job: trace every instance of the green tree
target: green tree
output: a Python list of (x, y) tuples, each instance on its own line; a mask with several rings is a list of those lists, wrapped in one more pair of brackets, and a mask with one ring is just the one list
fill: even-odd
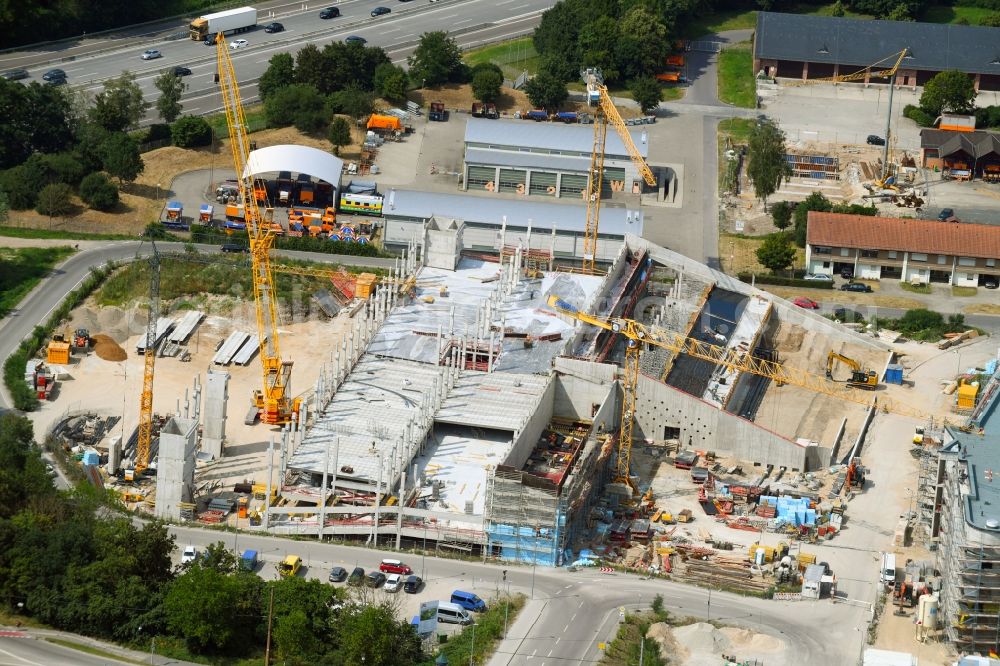
[(422, 87), (439, 85), (455, 79), (464, 69), (460, 50), (456, 42), (444, 31), (433, 31), (422, 34), (418, 45), (411, 56), (407, 59), (409, 66), (409, 74), (414, 82), (420, 81)]
[(803, 201), (798, 204), (795, 209), (793, 215), (795, 227), (794, 231), (795, 237), (795, 244), (799, 247), (806, 247), (807, 230), (808, 212), (812, 211), (823, 212), (830, 212), (832, 209), (832, 204), (821, 192), (813, 192)]
[(579, 49), (581, 60), (586, 63), (588, 67), (596, 67), (600, 69), (606, 82), (614, 82), (618, 80), (621, 74), (618, 64), (618, 51), (623, 39), (623, 34), (620, 30), (618, 20), (611, 16), (602, 16), (593, 20), (582, 27), (578, 38)]
[(471, 87), (474, 97), (479, 100), (486, 103), (494, 103), (500, 96), (504, 78), (502, 71), (495, 64), (491, 67), (477, 67), (472, 74)]
[(154, 79), (154, 85), (161, 93), (156, 102), (156, 107), (159, 115), (165, 123), (172, 123), (180, 116), (182, 111), (181, 98), (187, 86), (182, 78), (174, 74), (172, 70), (166, 70)]
[(31, 170), (22, 165), (0, 172), (0, 189), (4, 192), (11, 210), (26, 210), (34, 207), (38, 197), (38, 182)]
[(204, 118), (197, 116), (184, 116), (174, 122), (170, 131), (172, 145), (183, 148), (190, 148), (211, 145), (213, 136), (213, 131), (211, 126)]
[(567, 101), (569, 95), (566, 84), (547, 72), (541, 72), (526, 82), (523, 89), (533, 105), (551, 112), (556, 110)]
[(785, 160), (784, 133), (768, 120), (759, 120), (751, 129), (748, 141), (749, 162), (747, 168), (747, 175), (754, 187), (756, 195), (766, 206), (767, 198), (779, 189), (782, 182), (791, 175), (789, 166)]
[(767, 235), (763, 243), (756, 249), (756, 256), (759, 263), (775, 273), (783, 270), (792, 264), (795, 258), (796, 251), (787, 234), (783, 232), (779, 232)]
[(911, 12), (911, 8), (905, 3), (900, 3), (891, 10), (885, 18), (888, 20), (908, 22), (913, 22), (915, 20)]
[(649, 114), (658, 108), (659, 104), (662, 100), (662, 86), (656, 79), (651, 76), (643, 76), (632, 80), (629, 88), (634, 100), (639, 104), (640, 108), (644, 114)]
[(993, 12), (980, 19), (979, 25), (983, 26), (992, 27), (1000, 27), (1000, 12)]
[(331, 123), (328, 133), (328, 139), (334, 147), (334, 154), (339, 156), (341, 147), (352, 144), (351, 128), (349, 121), (345, 118), (341, 116), (336, 116)]
[(274, 629), (274, 640), (277, 653), (281, 659), (291, 664), (310, 664), (319, 663), (323, 654), (336, 645), (334, 607), (342, 592), (317, 580), (309, 580), (299, 577), (290, 577), (268, 583), (268, 587), (274, 592), (274, 616), (277, 620)]
[(271, 94), (280, 89), (295, 82), (294, 61), (292, 55), (286, 52), (276, 54), (271, 57), (267, 68), (259, 80), (258, 89), (261, 100), (266, 101)]
[(170, 585), (163, 602), (163, 616), (169, 629), (184, 638), (195, 651), (232, 649), (236, 644), (242, 642), (258, 628), (263, 609), (261, 597), (263, 582), (257, 575), (248, 572), (227, 575), (210, 568), (196, 566), (187, 570)]
[(831, 16), (837, 17), (841, 17), (845, 16), (846, 12), (843, 4), (841, 0), (837, 0), (831, 7)]
[[(545, 68), (540, 65), (539, 70), (548, 69), (566, 82), (577, 76), (580, 68), (579, 34), (582, 24), (573, 2), (559, 2), (543, 13), (539, 25), (535, 28), (532, 38), (536, 51), (542, 56), (542, 61), (551, 60), (551, 68)], [(563, 75), (573, 71), (569, 79)], [(565, 68), (559, 67), (560, 63)]]
[(112, 133), (106, 140), (101, 149), (101, 157), (104, 170), (113, 177), (118, 179), (120, 185), (126, 182), (132, 182), (144, 169), (144, 165), (137, 142), (127, 134), (119, 133)]
[(79, 193), (81, 198), (87, 205), (96, 210), (107, 211), (113, 209), (119, 201), (119, 189), (101, 172), (92, 172), (82, 179), (79, 188)]
[(374, 72), (373, 82), (375, 94), (395, 103), (401, 103), (406, 101), (406, 94), (408, 83), (408, 75), (402, 67), (387, 62), (377, 66)]
[(37, 155), (31, 158), (38, 157), (44, 164), (49, 176), (48, 180), (52, 182), (62, 182), (74, 187), (78, 185), (86, 174), (86, 169), (77, 155), (69, 152), (62, 153)]
[[(265, 115), (270, 126), (281, 127), (292, 125), (302, 125), (307, 128), (313, 127), (318, 118), (322, 117), (324, 123), (327, 116), (326, 103), (323, 97), (311, 84), (293, 84), (276, 90), (267, 100), (264, 105)], [(311, 129), (302, 131), (316, 131)]]
[[(33, 427), (30, 419), (11, 413), (0, 416), (0, 519), (8, 519), (32, 504), (41, 505), (43, 501), (56, 496), (55, 488), (47, 476), (39, 451), (33, 444)], [(0, 259), (0, 289), (12, 288), (14, 284), (6, 284), (5, 279), (13, 272), (5, 259)], [(12, 546), (5, 540), (5, 549)]]
[(63, 216), (69, 213), (73, 208), (71, 199), (72, 195), (72, 188), (68, 185), (64, 183), (56, 183), (45, 186), (39, 193), (36, 204), (36, 211), (44, 215), (51, 217)]
[(406, 666), (414, 663), (420, 654), (419, 638), (406, 623), (397, 621), (393, 609), (387, 603), (365, 605), (341, 618), (340, 625), (341, 644), (340, 653), (346, 664), (364, 664), (368, 666)]
[(671, 42), (666, 25), (656, 11), (650, 7), (640, 4), (627, 11), (622, 17), (620, 30), (621, 42), (618, 48), (620, 68), (624, 76), (631, 77), (654, 74), (660, 70), (669, 52)]
[(222, 541), (218, 541), (208, 545), (197, 562), (199, 566), (212, 569), (224, 574), (231, 574), (240, 571), (240, 561), (238, 556), (228, 549)]
[(88, 113), (90, 120), (111, 132), (120, 132), (136, 129), (150, 105), (144, 100), (142, 91), (137, 82), (134, 73), (124, 71), (120, 76), (104, 82), (104, 90), (96, 95), (93, 106)]
[(10, 210), (8, 198), (5, 192), (0, 189), (0, 225), (7, 225), (9, 218), (9, 210)]
[(786, 229), (791, 223), (793, 208), (787, 201), (780, 201), (772, 205), (771, 214), (774, 225), (780, 230)]
[(345, 114), (355, 119), (359, 119), (372, 113), (374, 106), (374, 98), (372, 94), (358, 86), (352, 85), (330, 96), (330, 101), (333, 112)]
[(937, 329), (944, 325), (944, 319), (940, 313), (921, 308), (907, 311), (898, 321), (897, 325), (900, 331), (907, 334), (911, 334), (930, 329)]
[(925, 84), (923, 92), (920, 98), (920, 107), (933, 116), (939, 115), (943, 112), (966, 113), (972, 113), (975, 107), (975, 102), (977, 95), (972, 79), (966, 74), (958, 70), (947, 70), (936, 75)]

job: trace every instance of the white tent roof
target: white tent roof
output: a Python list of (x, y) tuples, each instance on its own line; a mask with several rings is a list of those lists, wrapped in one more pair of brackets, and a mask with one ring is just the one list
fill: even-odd
[(250, 153), (243, 177), (245, 178), (262, 174), (284, 171), (307, 174), (338, 187), (343, 167), (343, 161), (332, 155), (316, 148), (296, 145), (276, 145), (255, 150)]

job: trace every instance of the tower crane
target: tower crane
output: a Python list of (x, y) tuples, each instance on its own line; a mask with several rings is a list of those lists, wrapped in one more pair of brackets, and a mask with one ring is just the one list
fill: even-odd
[(144, 349), (144, 363), (143, 386), (140, 399), (139, 421), (135, 460), (131, 479), (126, 471), (126, 480), (135, 480), (149, 467), (152, 435), (152, 408), (157, 329), (160, 306), (159, 302), (160, 280), (160, 256), (154, 241), (150, 239), (153, 253), (150, 262), (150, 277), (149, 310)]
[(246, 228), (248, 234), (259, 343), (263, 377), (261, 389), (254, 392), (250, 410), (256, 409), (263, 423), (278, 425), (288, 423), (299, 410), (301, 400), (290, 398), (291, 361), (283, 361), (280, 354), (274, 277), (270, 263), (270, 251), (274, 242), (274, 233), (270, 218), (265, 220), (253, 192), (252, 178), (245, 173), (250, 151), (248, 128), (232, 61), (221, 31), (216, 37), (218, 78), (225, 111), (232, 153), (240, 195), (244, 205)]
[(604, 158), (608, 124), (612, 124), (623, 142), (630, 157), (647, 185), (654, 188), (657, 183), (655, 176), (636, 147), (621, 116), (615, 106), (604, 83), (600, 70), (596, 68), (589, 68), (582, 73), (587, 87), (588, 100), (597, 106), (595, 112), (593, 145), (586, 192), (587, 208), (583, 258), (583, 272), (593, 275), (597, 249), (599, 219), (603, 181)]
[(647, 327), (636, 321), (624, 318), (602, 318), (585, 313), (557, 296), (553, 295), (546, 300), (549, 307), (576, 320), (623, 335), (626, 339), (626, 356), (622, 381), (624, 398), (622, 404), (619, 448), (615, 482), (627, 483), (634, 488), (629, 476), (631, 448), (639, 370), (639, 356), (642, 344), (653, 345), (678, 354), (686, 354), (738, 372), (745, 372), (768, 378), (779, 385), (788, 384), (866, 406), (876, 405), (885, 412), (927, 420), (935, 416), (886, 399), (867, 399), (864, 394), (837, 386), (821, 376), (753, 356), (751, 352), (718, 346), (658, 328)]

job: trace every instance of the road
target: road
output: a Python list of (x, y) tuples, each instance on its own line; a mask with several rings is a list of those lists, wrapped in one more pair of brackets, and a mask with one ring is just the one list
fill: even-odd
[[(264, 10), (258, 13), (258, 30), (236, 36), (248, 40), (249, 46), (231, 52), (244, 103), (257, 100), (257, 81), (266, 68), (269, 58), (279, 52), (295, 53), (308, 44), (323, 45), (353, 35), (364, 37), (370, 46), (381, 46), (395, 63), (402, 63), (415, 47), (422, 33), (446, 29), (462, 48), (530, 33), (537, 24), (543, 11), (554, 4), (553, 0), (446, 0), (433, 4), (422, 2), (388, 4), (383, 0), (349, 0), (337, 5), (343, 13), (339, 18), (318, 20), (319, 3), (302, 12), (302, 4), (276, 6), (273, 20)], [(216, 66), (214, 48), (188, 39), (184, 25), (170, 21), (153, 35), (101, 40), (89, 47), (77, 47), (82, 52), (64, 56), (61, 51), (11, 53), (0, 57), (0, 69), (28, 66), (32, 80), (38, 80), (48, 68), (59, 67), (66, 72), (69, 84), (93, 94), (102, 89), (100, 82), (127, 70), (135, 73), (147, 101), (154, 104), (159, 94), (153, 85), (154, 78), (166, 68), (181, 65), (192, 69), (192, 75), (183, 78), (189, 87), (182, 99), (185, 114), (201, 115), (219, 110), (221, 105), (213, 78)], [(285, 32), (265, 34), (262, 25), (277, 19), (285, 26)], [(159, 59), (144, 62), (140, 56), (145, 49), (159, 49), (164, 55)], [(392, 14), (373, 18), (369, 14), (371, 9), (381, 4), (391, 7)], [(155, 121), (156, 113), (152, 108), (146, 118), (147, 122)]]
[[(111, 644), (70, 633), (47, 630), (25, 629), (21, 630), (0, 630), (0, 666), (111, 666), (119, 664), (134, 664), (138, 663), (155, 664), (159, 666), (197, 666), (191, 662), (180, 661), (127, 649)], [(100, 655), (94, 655), (78, 650), (53, 643), (46, 639), (56, 639), (75, 643), (99, 649), (110, 655), (120, 656), (122, 660)]]
[[(30, 293), (23, 299), (21, 305), (0, 321), (0, 365), (11, 354), (36, 325), (44, 323), (68, 293), (78, 286), (93, 268), (115, 261), (126, 261), (139, 255), (144, 256), (151, 254), (151, 246), (136, 241), (94, 242), (95, 247), (78, 252), (62, 263)], [(370, 266), (387, 269), (395, 265), (395, 259), (358, 257), (295, 251), (274, 250), (273, 255), (322, 263), (335, 263), (351, 266)], [(184, 252), (185, 243), (157, 243), (160, 252)], [(11, 402), (5, 386), (0, 385), (0, 407), (11, 407)], [(194, 245), (199, 252), (213, 255), (219, 251), (216, 245)]]

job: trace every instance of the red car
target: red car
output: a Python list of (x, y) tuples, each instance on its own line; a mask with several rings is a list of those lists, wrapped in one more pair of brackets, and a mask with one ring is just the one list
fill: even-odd
[(820, 305), (815, 301), (811, 299), (804, 297), (797, 297), (792, 301), (794, 305), (802, 308), (811, 309), (819, 309)]
[(379, 570), (384, 573), (391, 573), (403, 575), (409, 575), (413, 573), (411, 568), (398, 560), (392, 559), (383, 559), (379, 567)]

